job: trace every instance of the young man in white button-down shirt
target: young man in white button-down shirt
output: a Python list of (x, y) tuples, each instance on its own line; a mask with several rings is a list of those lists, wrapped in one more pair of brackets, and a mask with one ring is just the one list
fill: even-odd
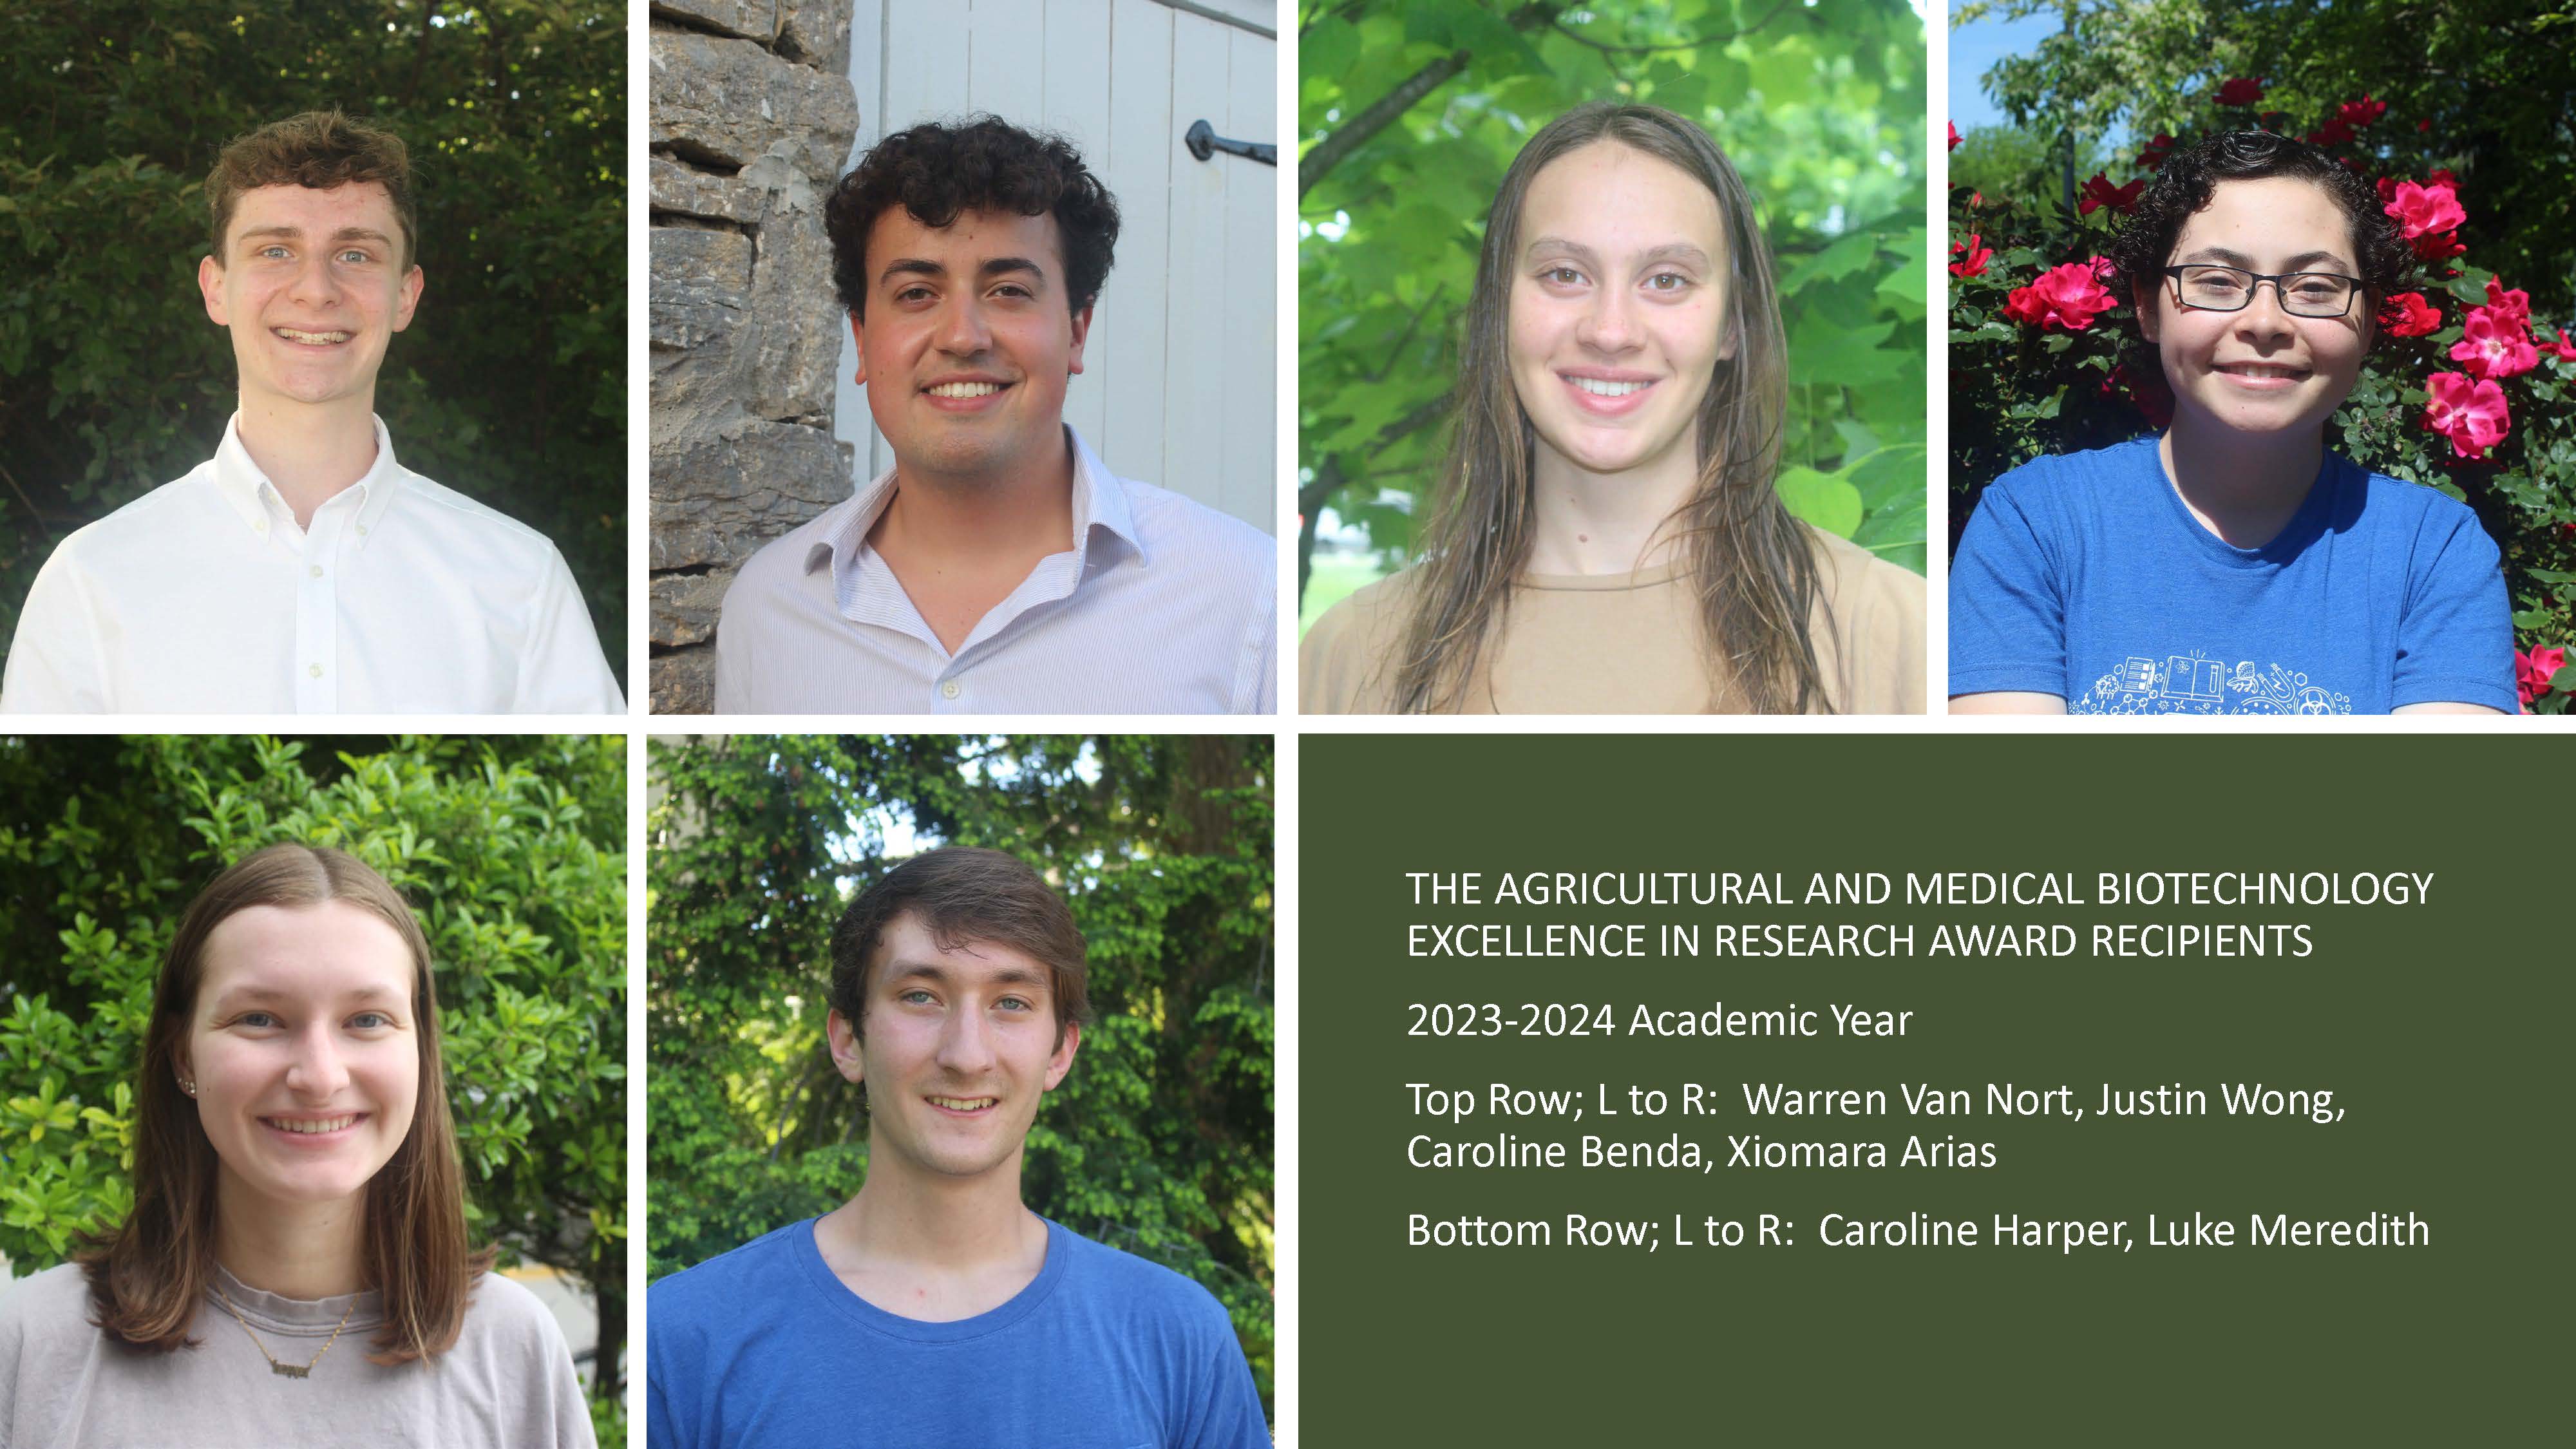
[(742, 569), (725, 598), (717, 643), (716, 707), (721, 712), (1086, 713), (1266, 713), (1275, 709), (1275, 545), (1266, 533), (1174, 493), (1114, 476), (1061, 418), (1068, 379), (1080, 370), (1094, 302), (1110, 266), (1119, 221), (1114, 201), (1067, 144), (984, 117), (958, 125), (923, 125), (886, 137), (836, 188), (825, 208), (839, 298), (850, 316), (871, 415), (895, 452), (895, 466), (847, 500), (763, 547)]
[(405, 147), (393, 134), (328, 111), (272, 123), (227, 146), (207, 183), (215, 246), (198, 273), (208, 317), (229, 331), (239, 375), (239, 406), (210, 462), (70, 535), (50, 556), (27, 597), (0, 682), (0, 711), (151, 713), (620, 713), (624, 705), (568, 568), (544, 536), (400, 466), (372, 399), (390, 335), (409, 326), (423, 290)]

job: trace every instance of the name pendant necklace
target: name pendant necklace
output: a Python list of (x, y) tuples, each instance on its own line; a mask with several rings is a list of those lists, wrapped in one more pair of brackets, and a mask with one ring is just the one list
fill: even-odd
[(306, 1379), (338, 1339), (354, 1311), (356, 1295), (329, 1339), (311, 1361), (301, 1365), (282, 1362), (273, 1355), (230, 1301), (218, 1281), (213, 1285), (219, 1299), (266, 1358), (274, 1374), (295, 1379)]

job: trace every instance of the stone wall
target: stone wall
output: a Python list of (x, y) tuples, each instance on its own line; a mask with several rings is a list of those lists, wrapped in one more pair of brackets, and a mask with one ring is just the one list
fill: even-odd
[(650, 707), (656, 714), (711, 709), (713, 648), (719, 604), (739, 565), (760, 545), (851, 493), (851, 459), (832, 431), (843, 316), (833, 300), (821, 207), (857, 132), (856, 101), (847, 78), (851, 0), (652, 0), (650, 40)]

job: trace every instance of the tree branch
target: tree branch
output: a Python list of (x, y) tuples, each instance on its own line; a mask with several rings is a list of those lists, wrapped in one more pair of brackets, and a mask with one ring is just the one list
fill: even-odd
[(1446, 285), (1438, 283), (1412, 316), (1381, 367), (1367, 379), (1371, 385), (1382, 384), (1414, 337), (1424, 317), (1439, 298)]
[(1428, 63), (1330, 135), (1301, 160), (1299, 168), (1299, 193), (1300, 199), (1349, 154), (1386, 127), (1428, 93), (1463, 71), (1471, 58), (1469, 51), (1459, 50)]
[[(1463, 48), (1429, 63), (1336, 130), (1304, 157), (1299, 166), (1299, 192), (1300, 198), (1352, 152), (1396, 120), (1404, 111), (1466, 68), (1473, 55)], [(1534, 30), (1553, 24), (1561, 12), (1570, 7), (1574, 0), (1532, 0), (1507, 17), (1507, 23), (1516, 30)]]
[(1693, 49), (1720, 44), (1759, 32), (1788, 8), (1788, 0), (1781, 0), (1758, 21), (1732, 32), (1706, 35), (1673, 42), (1638, 44), (1614, 44), (1596, 40), (1568, 27), (1560, 20), (1552, 18), (1549, 23), (1554, 30), (1572, 40), (1606, 54), (1645, 54), (1674, 50)]

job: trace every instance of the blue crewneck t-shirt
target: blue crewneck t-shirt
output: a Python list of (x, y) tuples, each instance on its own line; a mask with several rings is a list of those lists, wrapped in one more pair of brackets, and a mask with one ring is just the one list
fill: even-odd
[(826, 1265), (807, 1219), (667, 1278), (648, 1289), (648, 1443), (655, 1449), (1243, 1449), (1266, 1449), (1270, 1442), (1249, 1368), (1225, 1311), (1205, 1289), (1170, 1270), (1088, 1240), (1050, 1221), (1044, 1267), (1021, 1293), (987, 1313), (951, 1322), (921, 1322), (884, 1311), (853, 1294)]
[(2154, 437), (2093, 451), (2037, 459), (1994, 480), (1966, 527), (1949, 576), (1950, 695), (2016, 690), (2062, 696), (2072, 713), (2314, 714), (2381, 713), (2416, 702), (2465, 702), (2515, 712), (2511, 626), (2498, 550), (2469, 508), (2431, 489), (2372, 474), (2329, 452), (2297, 514), (2262, 548), (2234, 548), (2191, 516), (2164, 473)]

